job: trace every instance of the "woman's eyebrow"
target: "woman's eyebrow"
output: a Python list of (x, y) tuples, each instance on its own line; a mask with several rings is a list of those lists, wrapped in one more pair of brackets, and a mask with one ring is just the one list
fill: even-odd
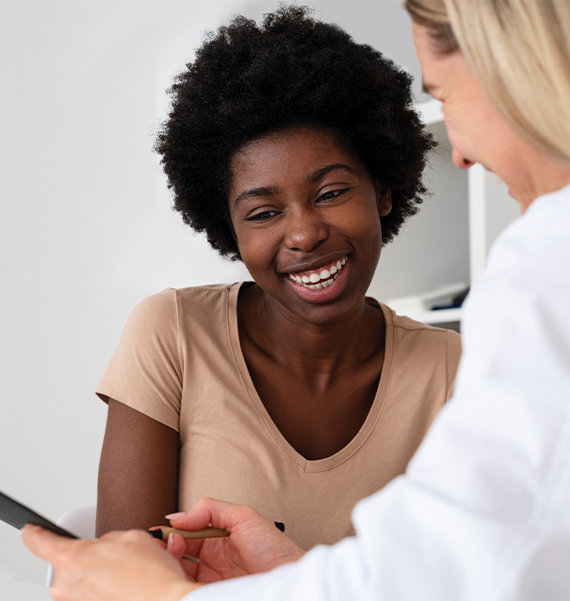
[(278, 193), (278, 188), (274, 186), (268, 186), (264, 187), (259, 187), (246, 190), (237, 196), (234, 201), (234, 206), (236, 206), (242, 201), (248, 198), (255, 197), (265, 196), (269, 196), (274, 195)]
[[(323, 167), (307, 175), (305, 179), (307, 183), (316, 183), (326, 175), (331, 172), (337, 170), (343, 170), (353, 175), (357, 175), (356, 171), (352, 168), (345, 164), (339, 163), (335, 163)], [(278, 187), (274, 186), (262, 186), (243, 191), (234, 199), (234, 206), (236, 206), (245, 199), (254, 197), (269, 196), (277, 194), (279, 191)]]
[(310, 174), (306, 178), (307, 183), (316, 183), (323, 177), (329, 173), (336, 170), (343, 170), (348, 172), (353, 175), (357, 175), (357, 172), (352, 168), (345, 164), (339, 163), (335, 163), (323, 167), (317, 170)]

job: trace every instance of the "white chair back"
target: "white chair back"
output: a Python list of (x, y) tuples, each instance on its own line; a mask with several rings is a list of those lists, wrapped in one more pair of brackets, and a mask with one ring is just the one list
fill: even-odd
[[(81, 538), (95, 538), (95, 532), (96, 506), (85, 506), (72, 509), (66, 512), (55, 523)], [(46, 583), (49, 588), (53, 584), (54, 572), (53, 567), (49, 563), (46, 579)]]

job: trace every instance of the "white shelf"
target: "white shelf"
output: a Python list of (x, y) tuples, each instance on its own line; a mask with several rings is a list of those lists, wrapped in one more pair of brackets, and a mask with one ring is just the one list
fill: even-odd
[(429, 125), (439, 123), (443, 121), (442, 103), (435, 99), (430, 99), (430, 100), (416, 104), (416, 108), (424, 124)]
[(449, 309), (444, 309), (431, 311), (427, 311), (417, 314), (409, 315), (411, 318), (431, 325), (435, 325), (443, 323), (453, 323), (460, 322), (461, 318), (461, 308), (453, 308)]

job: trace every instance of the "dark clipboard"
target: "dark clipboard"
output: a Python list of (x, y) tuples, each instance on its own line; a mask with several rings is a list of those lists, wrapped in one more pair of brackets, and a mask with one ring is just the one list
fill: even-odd
[(62, 528), (53, 522), (42, 516), (13, 498), (0, 491), (0, 519), (18, 529), (20, 529), (27, 523), (38, 525), (62, 536), (70, 538), (77, 539), (78, 537), (70, 532)]

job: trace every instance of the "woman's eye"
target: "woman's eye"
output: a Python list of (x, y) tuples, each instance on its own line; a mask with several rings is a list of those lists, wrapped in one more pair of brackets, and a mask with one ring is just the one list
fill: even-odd
[(267, 211), (261, 211), (248, 216), (246, 219), (248, 221), (262, 222), (270, 219), (274, 216), (278, 214), (278, 211), (265, 210)]
[(317, 198), (317, 202), (324, 201), (333, 200), (339, 197), (345, 193), (348, 189), (334, 189), (336, 190), (331, 190), (326, 192), (322, 194)]

